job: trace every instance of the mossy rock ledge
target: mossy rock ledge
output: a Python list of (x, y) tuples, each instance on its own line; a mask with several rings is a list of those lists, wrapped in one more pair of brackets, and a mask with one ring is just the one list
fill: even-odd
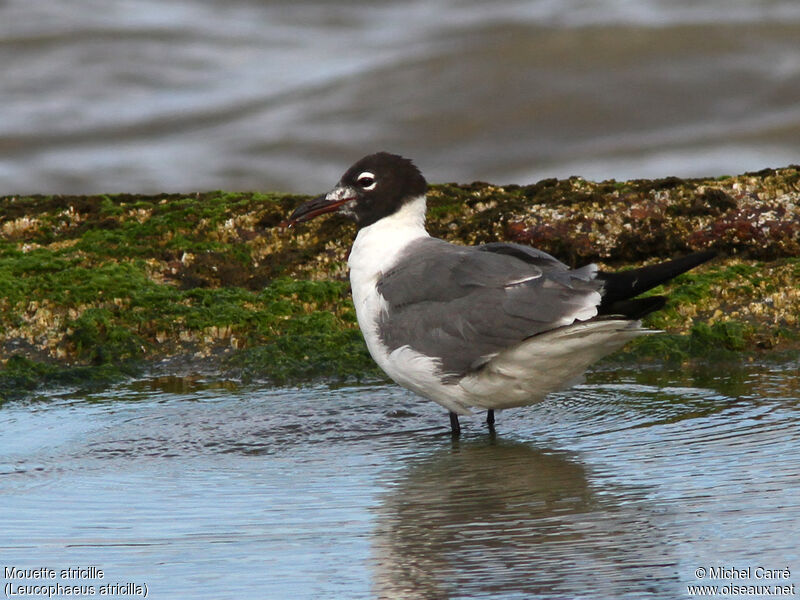
[[(0, 398), (10, 398), (40, 386), (104, 382), (142, 372), (258, 379), (273, 384), (380, 378), (358, 332), (346, 274), (346, 256), (356, 228), (338, 215), (285, 230), (279, 224), (304, 197), (280, 194), (209, 192), (186, 194), (68, 196), (5, 196), (0, 200)], [(482, 183), (433, 185), (429, 193), (429, 228), (432, 234), (464, 245), (506, 240), (533, 245), (573, 265), (594, 261), (609, 270), (649, 263), (708, 248), (717, 250), (720, 257), (654, 292), (670, 294), (669, 308), (649, 317), (646, 324), (668, 333), (645, 337), (610, 359), (687, 361), (721, 357), (754, 359), (775, 352), (796, 353), (800, 345), (800, 167), (795, 166), (728, 177), (590, 182), (578, 177), (545, 180), (525, 186)]]

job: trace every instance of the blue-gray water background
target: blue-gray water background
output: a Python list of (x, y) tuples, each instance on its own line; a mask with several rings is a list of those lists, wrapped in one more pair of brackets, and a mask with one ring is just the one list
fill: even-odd
[[(800, 585), (800, 473), (796, 454), (800, 439), (800, 393), (796, 362), (783, 365), (598, 371), (573, 390), (553, 396), (538, 406), (499, 412), (496, 439), (488, 434), (481, 418), (462, 418), (463, 437), (451, 442), (446, 412), (396, 385), (273, 391), (254, 385), (166, 378), (132, 382), (96, 393), (55, 391), (0, 408), (0, 558), (9, 566), (62, 568), (93, 565), (105, 571), (104, 580), (82, 581), (97, 586), (111, 582), (147, 584), (153, 599), (466, 599), (690, 599), (688, 585)], [(751, 568), (751, 579), (697, 578), (700, 567)], [(756, 567), (791, 571), (787, 581), (756, 578)]]
[(794, 0), (548, 0), (483, 2), (460, 0), (362, 2), (217, 0), (1, 0), (0, 5), (0, 194), (187, 191), (203, 189), (258, 189), (312, 193), (326, 190), (352, 161), (369, 152), (384, 149), (414, 157), (432, 181), (530, 182), (545, 177), (578, 174), (592, 179), (730, 174), (798, 162), (800, 131), (800, 4)]

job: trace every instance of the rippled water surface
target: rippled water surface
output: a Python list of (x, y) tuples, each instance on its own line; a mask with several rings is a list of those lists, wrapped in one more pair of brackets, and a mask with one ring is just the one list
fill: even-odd
[(655, 369), (638, 372), (594, 372), (587, 383), (534, 407), (499, 412), (496, 437), (489, 436), (480, 418), (462, 420), (465, 433), (458, 442), (448, 436), (446, 414), (434, 405), (394, 386), (273, 390), (229, 383), (166, 379), (137, 381), (92, 394), (57, 393), (0, 407), (0, 553), (6, 566), (61, 568), (94, 565), (105, 575), (88, 583), (146, 583), (152, 598), (553, 598), (685, 597), (698, 567), (712, 565), (790, 568), (793, 582), (800, 580), (800, 461), (800, 391), (796, 363), (692, 373)]
[(348, 164), (370, 152), (385, 149), (413, 156), (432, 182), (486, 180), (501, 183), (529, 183), (543, 177), (581, 175), (593, 179), (731, 174), (797, 162), (800, 127), (800, 4), (795, 0), (501, 0), (487, 3), (468, 0), (295, 1), (243, 0), (1, 0), (0, 5), (0, 61), (4, 66), (0, 94), (0, 194), (189, 191), (200, 189), (264, 189), (316, 193), (329, 188)]

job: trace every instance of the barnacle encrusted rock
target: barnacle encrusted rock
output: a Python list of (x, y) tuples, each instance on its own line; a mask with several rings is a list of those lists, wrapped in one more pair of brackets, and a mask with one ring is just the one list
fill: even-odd
[[(342, 376), (375, 371), (360, 339), (347, 289), (346, 258), (356, 228), (338, 215), (285, 229), (279, 225), (304, 197), (273, 194), (212, 192), (198, 194), (0, 197), (0, 361), (13, 367), (44, 364), (109, 366), (179, 357), (207, 361), (208, 368), (248, 371), (276, 382), (303, 379), (333, 372)], [(731, 177), (592, 182), (579, 178), (545, 180), (526, 186), (479, 183), (432, 185), (429, 194), (429, 228), (432, 234), (464, 245), (506, 240), (536, 246), (573, 265), (594, 261), (606, 268), (621, 268), (711, 248), (719, 251), (719, 259), (677, 279), (667, 291), (673, 297), (668, 309), (651, 317), (650, 325), (684, 337), (667, 355), (682, 357), (701, 354), (715, 344), (738, 352), (764, 348), (797, 348), (800, 326), (800, 169), (794, 166)], [(690, 345), (691, 339), (715, 342)]]

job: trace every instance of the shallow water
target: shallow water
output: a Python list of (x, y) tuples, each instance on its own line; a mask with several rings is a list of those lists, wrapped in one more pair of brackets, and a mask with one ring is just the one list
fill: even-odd
[(480, 418), (462, 419), (465, 436), (453, 442), (446, 431), (447, 415), (434, 405), (394, 386), (270, 390), (263, 387), (167, 378), (132, 382), (90, 394), (59, 392), (0, 408), (0, 552), (5, 566), (61, 568), (97, 566), (105, 576), (81, 584), (145, 583), (152, 598), (553, 598), (687, 597), (687, 584), (732, 582), (696, 580), (695, 569), (708, 566), (790, 568), (790, 583), (800, 580), (800, 473), (797, 450), (800, 443), (800, 391), (796, 363), (778, 366), (685, 373), (656, 369), (639, 372), (594, 372), (584, 384), (534, 407), (498, 413), (497, 437), (488, 435)]
[(731, 174), (797, 162), (800, 127), (800, 5), (794, 0), (543, 0), (480, 2), (465, 0), (302, 1), (289, 3), (260, 0), (69, 0), (1, 0), (0, 5), (0, 60), (4, 67), (0, 96), (0, 194), (189, 191), (199, 189), (261, 189), (317, 193), (329, 188), (349, 163), (374, 150), (391, 150), (414, 157), (432, 182), (485, 180), (501, 183), (529, 183), (541, 178), (578, 174), (593, 179)]

